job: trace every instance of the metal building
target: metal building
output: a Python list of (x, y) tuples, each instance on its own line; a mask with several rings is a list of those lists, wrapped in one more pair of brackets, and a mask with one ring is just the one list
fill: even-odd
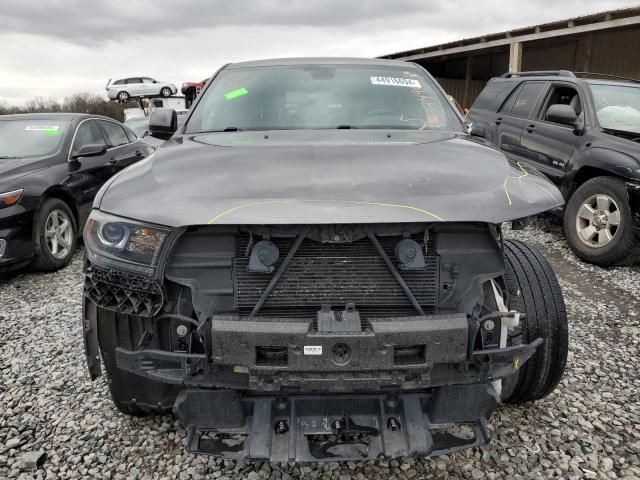
[(445, 90), (456, 98), (463, 107), (469, 107), (489, 79), (509, 71), (565, 69), (640, 78), (640, 6), (579, 17), (428, 47), (386, 55), (381, 57), (416, 62), (422, 65), (437, 78)]

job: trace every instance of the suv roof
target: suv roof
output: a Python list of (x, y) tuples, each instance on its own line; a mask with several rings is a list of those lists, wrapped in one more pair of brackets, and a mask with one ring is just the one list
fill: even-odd
[(617, 83), (621, 82), (626, 83), (636, 83), (640, 84), (640, 80), (628, 77), (607, 74), (588, 72), (575, 72), (567, 70), (547, 70), (543, 71), (508, 72), (498, 77), (502, 79), (511, 78), (551, 77), (578, 78), (588, 81), (596, 80), (603, 81), (608, 81)]

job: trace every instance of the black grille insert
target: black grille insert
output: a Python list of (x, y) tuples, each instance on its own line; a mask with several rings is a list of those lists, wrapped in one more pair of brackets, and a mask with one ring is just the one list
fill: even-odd
[(163, 305), (163, 294), (161, 288), (153, 278), (126, 272), (102, 268), (95, 265), (91, 265), (86, 269), (84, 289), (85, 295), (99, 307), (126, 314), (148, 317), (155, 315)]

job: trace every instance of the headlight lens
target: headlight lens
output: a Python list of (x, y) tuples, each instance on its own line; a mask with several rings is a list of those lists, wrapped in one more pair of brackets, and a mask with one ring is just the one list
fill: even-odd
[(19, 202), (23, 195), (23, 189), (18, 189), (10, 192), (0, 193), (0, 208), (8, 207), (14, 205)]
[(95, 253), (113, 258), (147, 266), (156, 266), (163, 245), (171, 231), (161, 227), (144, 224), (95, 210), (91, 213), (84, 232), (84, 240), (87, 247)]

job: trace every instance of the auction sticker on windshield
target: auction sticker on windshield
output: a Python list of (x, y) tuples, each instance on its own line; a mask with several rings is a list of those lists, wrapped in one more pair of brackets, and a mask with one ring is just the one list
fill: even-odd
[(415, 79), (393, 77), (375, 76), (371, 76), (370, 78), (372, 85), (385, 85), (406, 87), (413, 88), (421, 88), (421, 85), (419, 81)]
[(59, 127), (60, 126), (54, 125), (28, 125), (23, 129), (26, 131), (58, 131)]

